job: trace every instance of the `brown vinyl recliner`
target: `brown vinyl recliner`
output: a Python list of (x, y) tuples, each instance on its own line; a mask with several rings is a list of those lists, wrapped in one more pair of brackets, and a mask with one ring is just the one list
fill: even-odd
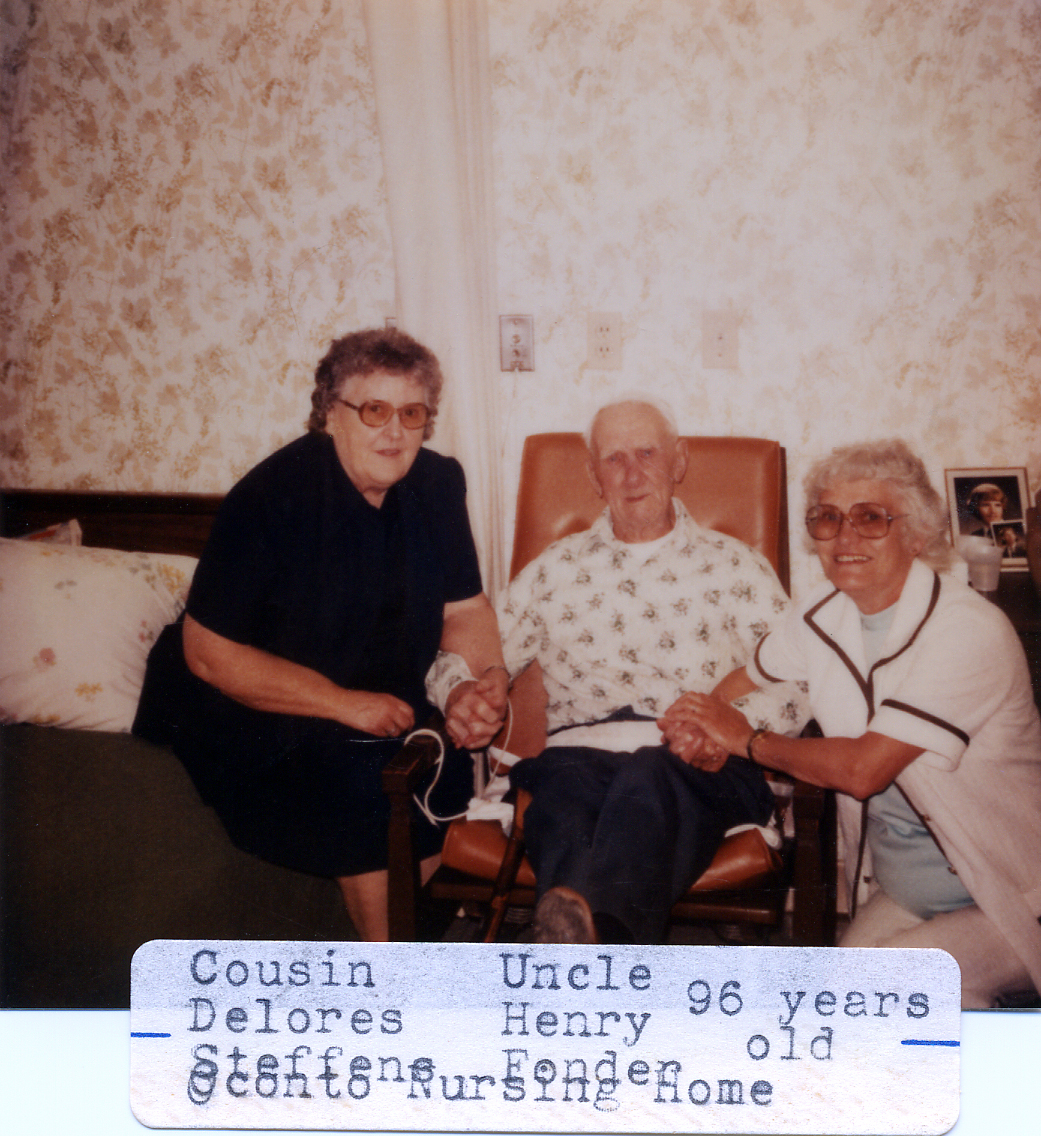
[[(779, 807), (791, 805), (795, 834), (769, 862), (756, 832), (728, 838), (705, 873), (673, 907), (673, 919), (750, 925), (765, 932), (781, 923), (790, 886), (794, 888), (793, 939), (801, 945), (831, 945), (834, 936), (835, 878), (834, 795), (800, 782), (780, 788)], [(523, 796), (509, 842), (497, 822), (460, 820), (449, 825), (441, 866), (424, 889), (420, 889), (412, 849), (409, 819), (409, 796), (437, 752), (432, 738), (415, 738), (385, 770), (384, 788), (391, 800), (389, 905), (391, 939), (412, 940), (416, 933), (416, 905), (421, 896), (461, 903), (488, 904), (483, 938), (488, 942), (496, 935), (507, 907), (534, 905), (534, 876), (523, 854)], [(736, 537), (765, 554), (787, 591), (789, 584), (787, 506), (784, 450), (775, 442), (752, 438), (688, 437), (689, 460), (686, 476), (675, 492), (700, 524)], [(586, 451), (580, 434), (554, 433), (528, 437), (522, 457), (511, 578), (554, 541), (589, 527), (604, 507), (585, 473)], [(539, 665), (534, 662), (512, 685), (508, 751), (523, 758), (542, 752), (546, 739), (545, 697)]]

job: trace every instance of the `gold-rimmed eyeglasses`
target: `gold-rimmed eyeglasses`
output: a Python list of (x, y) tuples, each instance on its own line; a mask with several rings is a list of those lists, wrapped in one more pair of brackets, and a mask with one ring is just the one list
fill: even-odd
[(888, 534), (892, 521), (904, 518), (907, 514), (891, 515), (883, 505), (865, 502), (854, 504), (846, 514), (834, 506), (824, 505), (814, 507), (807, 512), (805, 521), (808, 532), (813, 539), (825, 541), (835, 539), (839, 534), (843, 521), (848, 520), (854, 531), (864, 538), (875, 540), (882, 539)]
[(428, 406), (421, 402), (410, 403), (396, 408), (391, 403), (381, 400), (366, 401), (359, 406), (351, 403), (345, 399), (340, 398), (339, 401), (349, 408), (357, 412), (363, 424), (372, 427), (383, 427), (396, 412), (403, 427), (414, 430), (423, 428), (429, 420), (430, 414)]

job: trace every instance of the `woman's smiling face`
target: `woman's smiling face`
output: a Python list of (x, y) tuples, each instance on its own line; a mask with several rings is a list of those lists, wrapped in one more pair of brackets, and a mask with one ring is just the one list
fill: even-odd
[(899, 597), (912, 564), (922, 548), (921, 542), (907, 539), (905, 509), (901, 495), (890, 482), (878, 480), (855, 480), (828, 487), (821, 495), (819, 505), (832, 507), (847, 515), (855, 503), (879, 504), (894, 518), (886, 535), (878, 540), (861, 537), (845, 517), (836, 537), (830, 540), (815, 540), (814, 544), (825, 574), (834, 586), (849, 596), (864, 614), (877, 613), (892, 605)]

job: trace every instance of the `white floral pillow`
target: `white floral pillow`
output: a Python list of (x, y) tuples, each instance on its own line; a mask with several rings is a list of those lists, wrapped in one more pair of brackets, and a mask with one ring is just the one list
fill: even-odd
[(68, 521), (53, 524), (20, 537), (18, 539), (26, 541), (35, 541), (53, 544), (69, 545), (78, 547), (82, 545), (82, 530), (76, 518)]
[(135, 714), (149, 649), (164, 626), (176, 618), (183, 607), (197, 560), (189, 556), (139, 553), (0, 539), (0, 720), (115, 731), (129, 731)]

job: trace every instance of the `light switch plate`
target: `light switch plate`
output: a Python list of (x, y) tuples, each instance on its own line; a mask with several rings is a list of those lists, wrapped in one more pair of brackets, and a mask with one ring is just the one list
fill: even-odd
[(500, 315), (500, 358), (502, 371), (534, 371), (533, 344), (533, 317), (529, 315)]

